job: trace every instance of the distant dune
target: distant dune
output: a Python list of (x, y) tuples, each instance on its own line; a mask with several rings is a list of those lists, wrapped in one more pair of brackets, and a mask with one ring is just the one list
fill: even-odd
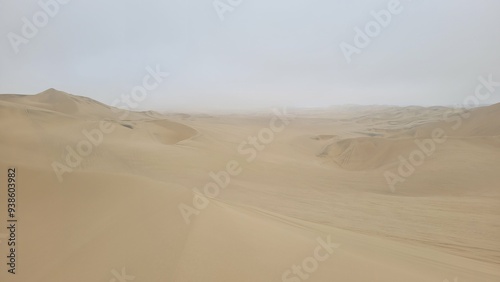
[[(325, 109), (297, 109), (287, 114), (225, 115), (216, 116), (178, 113), (131, 112), (114, 108), (91, 99), (50, 89), (36, 95), (0, 95), (0, 170), (4, 176), (10, 166), (16, 168), (19, 227), (17, 273), (14, 277), (1, 268), (0, 281), (104, 281), (121, 281), (115, 276), (125, 271), (135, 281), (222, 282), (379, 281), (438, 282), (447, 281), (500, 282), (500, 104), (462, 111), (444, 107), (337, 107)], [(0, 253), (5, 259), (8, 249), (0, 231)], [(389, 185), (387, 174), (400, 180)], [(7, 220), (3, 201), (1, 219)], [(205, 208), (205, 200), (205, 196), (213, 197)], [(207, 183), (213, 195), (206, 195)], [(186, 219), (186, 206), (192, 214)]]
[[(421, 121), (417, 125), (402, 127), (399, 131), (391, 130), (384, 130), (384, 124), (374, 123), (370, 129), (378, 134), (368, 133), (362, 134), (367, 136), (378, 135), (374, 137), (358, 137), (342, 139), (338, 138), (324, 138), (330, 135), (320, 135), (314, 140), (331, 140), (323, 148), (319, 155), (323, 157), (329, 156), (342, 168), (355, 170), (374, 169), (386, 166), (397, 161), (399, 156), (419, 149), (417, 141), (424, 144), (423, 140), (432, 139), (434, 129), (442, 129), (448, 136), (454, 138), (445, 144), (436, 148), (437, 152), (444, 152), (447, 146), (460, 146), (460, 142), (467, 142), (466, 148), (474, 146), (481, 147), (490, 140), (491, 145), (496, 144), (495, 140), (500, 136), (500, 122), (495, 122), (500, 120), (500, 104), (476, 109), (456, 114), (454, 109), (439, 109), (442, 113), (442, 120), (425, 122)], [(459, 154), (461, 150), (454, 151), (451, 149), (450, 154)], [(406, 107), (399, 110), (405, 113)], [(388, 124), (395, 124), (391, 120)], [(369, 120), (373, 122), (374, 118)]]

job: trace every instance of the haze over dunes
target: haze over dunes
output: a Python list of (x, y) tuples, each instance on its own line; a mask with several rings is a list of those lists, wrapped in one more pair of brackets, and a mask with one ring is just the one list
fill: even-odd
[[(457, 278), (462, 282), (500, 282), (500, 104), (463, 110), (441, 107), (399, 107), (383, 106), (337, 107), (318, 109), (277, 109), (268, 113), (213, 115), (182, 113), (133, 112), (115, 108), (90, 99), (50, 89), (35, 96), (0, 95), (0, 168), (3, 174), (10, 166), (17, 168), (19, 235), (18, 274), (11, 276), (1, 269), (0, 281), (17, 281), (113, 281), (115, 273), (124, 270), (137, 281), (211, 282), (334, 281), (391, 281), (440, 282)], [(229, 167), (240, 172), (232, 175), (206, 207), (187, 217), (180, 209), (181, 204), (195, 207), (192, 199), (200, 199), (204, 187)], [(1, 236), (0, 252), (4, 258), (8, 248)], [(303, 275), (295, 274), (294, 265), (302, 266)], [(388, 174), (402, 180), (389, 183)], [(7, 215), (1, 210), (2, 221)]]

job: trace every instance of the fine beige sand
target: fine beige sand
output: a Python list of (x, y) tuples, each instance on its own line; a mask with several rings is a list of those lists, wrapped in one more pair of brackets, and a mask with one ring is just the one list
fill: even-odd
[[(442, 107), (349, 106), (318, 109), (293, 109), (243, 114), (201, 114), (138, 112), (119, 110), (89, 99), (51, 89), (36, 95), (0, 95), (0, 281), (45, 282), (125, 282), (269, 282), (276, 281), (361, 282), (431, 282), (454, 281), (465, 282), (500, 281), (500, 104), (463, 111)], [(16, 167), (17, 203), (16, 275), (8, 274), (7, 255), (7, 170)], [(212, 184), (214, 173), (222, 184)], [(389, 184), (386, 177), (402, 180)]]

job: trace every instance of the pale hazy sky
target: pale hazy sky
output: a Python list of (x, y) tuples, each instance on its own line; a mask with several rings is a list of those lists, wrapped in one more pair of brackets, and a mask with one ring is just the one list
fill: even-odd
[[(354, 45), (355, 27), (361, 28), (374, 19), (370, 12), (386, 9), (390, 0), (244, 0), (238, 5), (239, 0), (219, 0), (223, 3), (233, 3), (232, 11), (225, 12), (221, 22), (212, 0), (105, 0), (66, 0), (43, 27), (43, 10), (36, 0), (17, 1), (0, 0), (0, 93), (37, 93), (51, 87), (78, 95), (87, 96), (107, 104), (141, 84), (147, 68), (158, 66), (171, 75), (154, 90), (150, 91), (140, 107), (144, 109), (196, 109), (265, 107), (278, 105), (301, 106), (325, 106), (339, 104), (418, 104), (422, 105), (457, 104), (474, 92), (480, 75), (492, 74), (495, 81), (500, 81), (500, 0), (400, 0), (400, 13), (392, 16), (391, 21), (348, 63), (340, 48), (341, 41)], [(14, 53), (9, 32), (23, 37), (24, 16), (32, 23), (34, 14), (42, 26), (27, 41), (18, 45), (19, 53)], [(485, 104), (500, 102), (500, 89)]]

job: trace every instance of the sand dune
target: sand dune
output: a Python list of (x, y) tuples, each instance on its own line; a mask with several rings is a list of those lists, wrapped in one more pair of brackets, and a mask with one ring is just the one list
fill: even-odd
[[(0, 95), (0, 168), (5, 174), (9, 166), (17, 169), (18, 228), (17, 275), (6, 273), (3, 262), (0, 281), (121, 281), (118, 277), (124, 272), (129, 276), (124, 281), (232, 282), (237, 281), (354, 281), (458, 281), (463, 282), (500, 281), (500, 179), (498, 173), (500, 166), (500, 105), (472, 109), (467, 116), (460, 116), (460, 127), (455, 116), (446, 115), (454, 109), (439, 107), (341, 107), (290, 111), (295, 117), (284, 122), (272, 114), (236, 115), (164, 114), (118, 110), (93, 100), (50, 89), (37, 95)], [(230, 183), (186, 222), (179, 208), (182, 203), (193, 207), (207, 183), (214, 182), (213, 175), (225, 170), (231, 161), (238, 163), (242, 172), (230, 178)], [(446, 139), (427, 148), (422, 162), (392, 192), (384, 176), (387, 171), (397, 173), (402, 159), (410, 160), (413, 152), (423, 150), (419, 144), (432, 139), (435, 129), (443, 129)], [(248, 140), (279, 124), (284, 126), (274, 132), (272, 140), (253, 148)], [(4, 260), (9, 248), (0, 235), (0, 252)], [(70, 169), (63, 172), (54, 169), (62, 166)], [(6, 221), (6, 212), (1, 212), (2, 221)]]
[(432, 128), (439, 127), (447, 130), (449, 136), (463, 137), (470, 138), (468, 137), (485, 136), (500, 136), (500, 125), (495, 121), (500, 119), (500, 104), (468, 110), (449, 110), (444, 116), (446, 121), (441, 121), (419, 129), (418, 134), (420, 136), (428, 135)]

